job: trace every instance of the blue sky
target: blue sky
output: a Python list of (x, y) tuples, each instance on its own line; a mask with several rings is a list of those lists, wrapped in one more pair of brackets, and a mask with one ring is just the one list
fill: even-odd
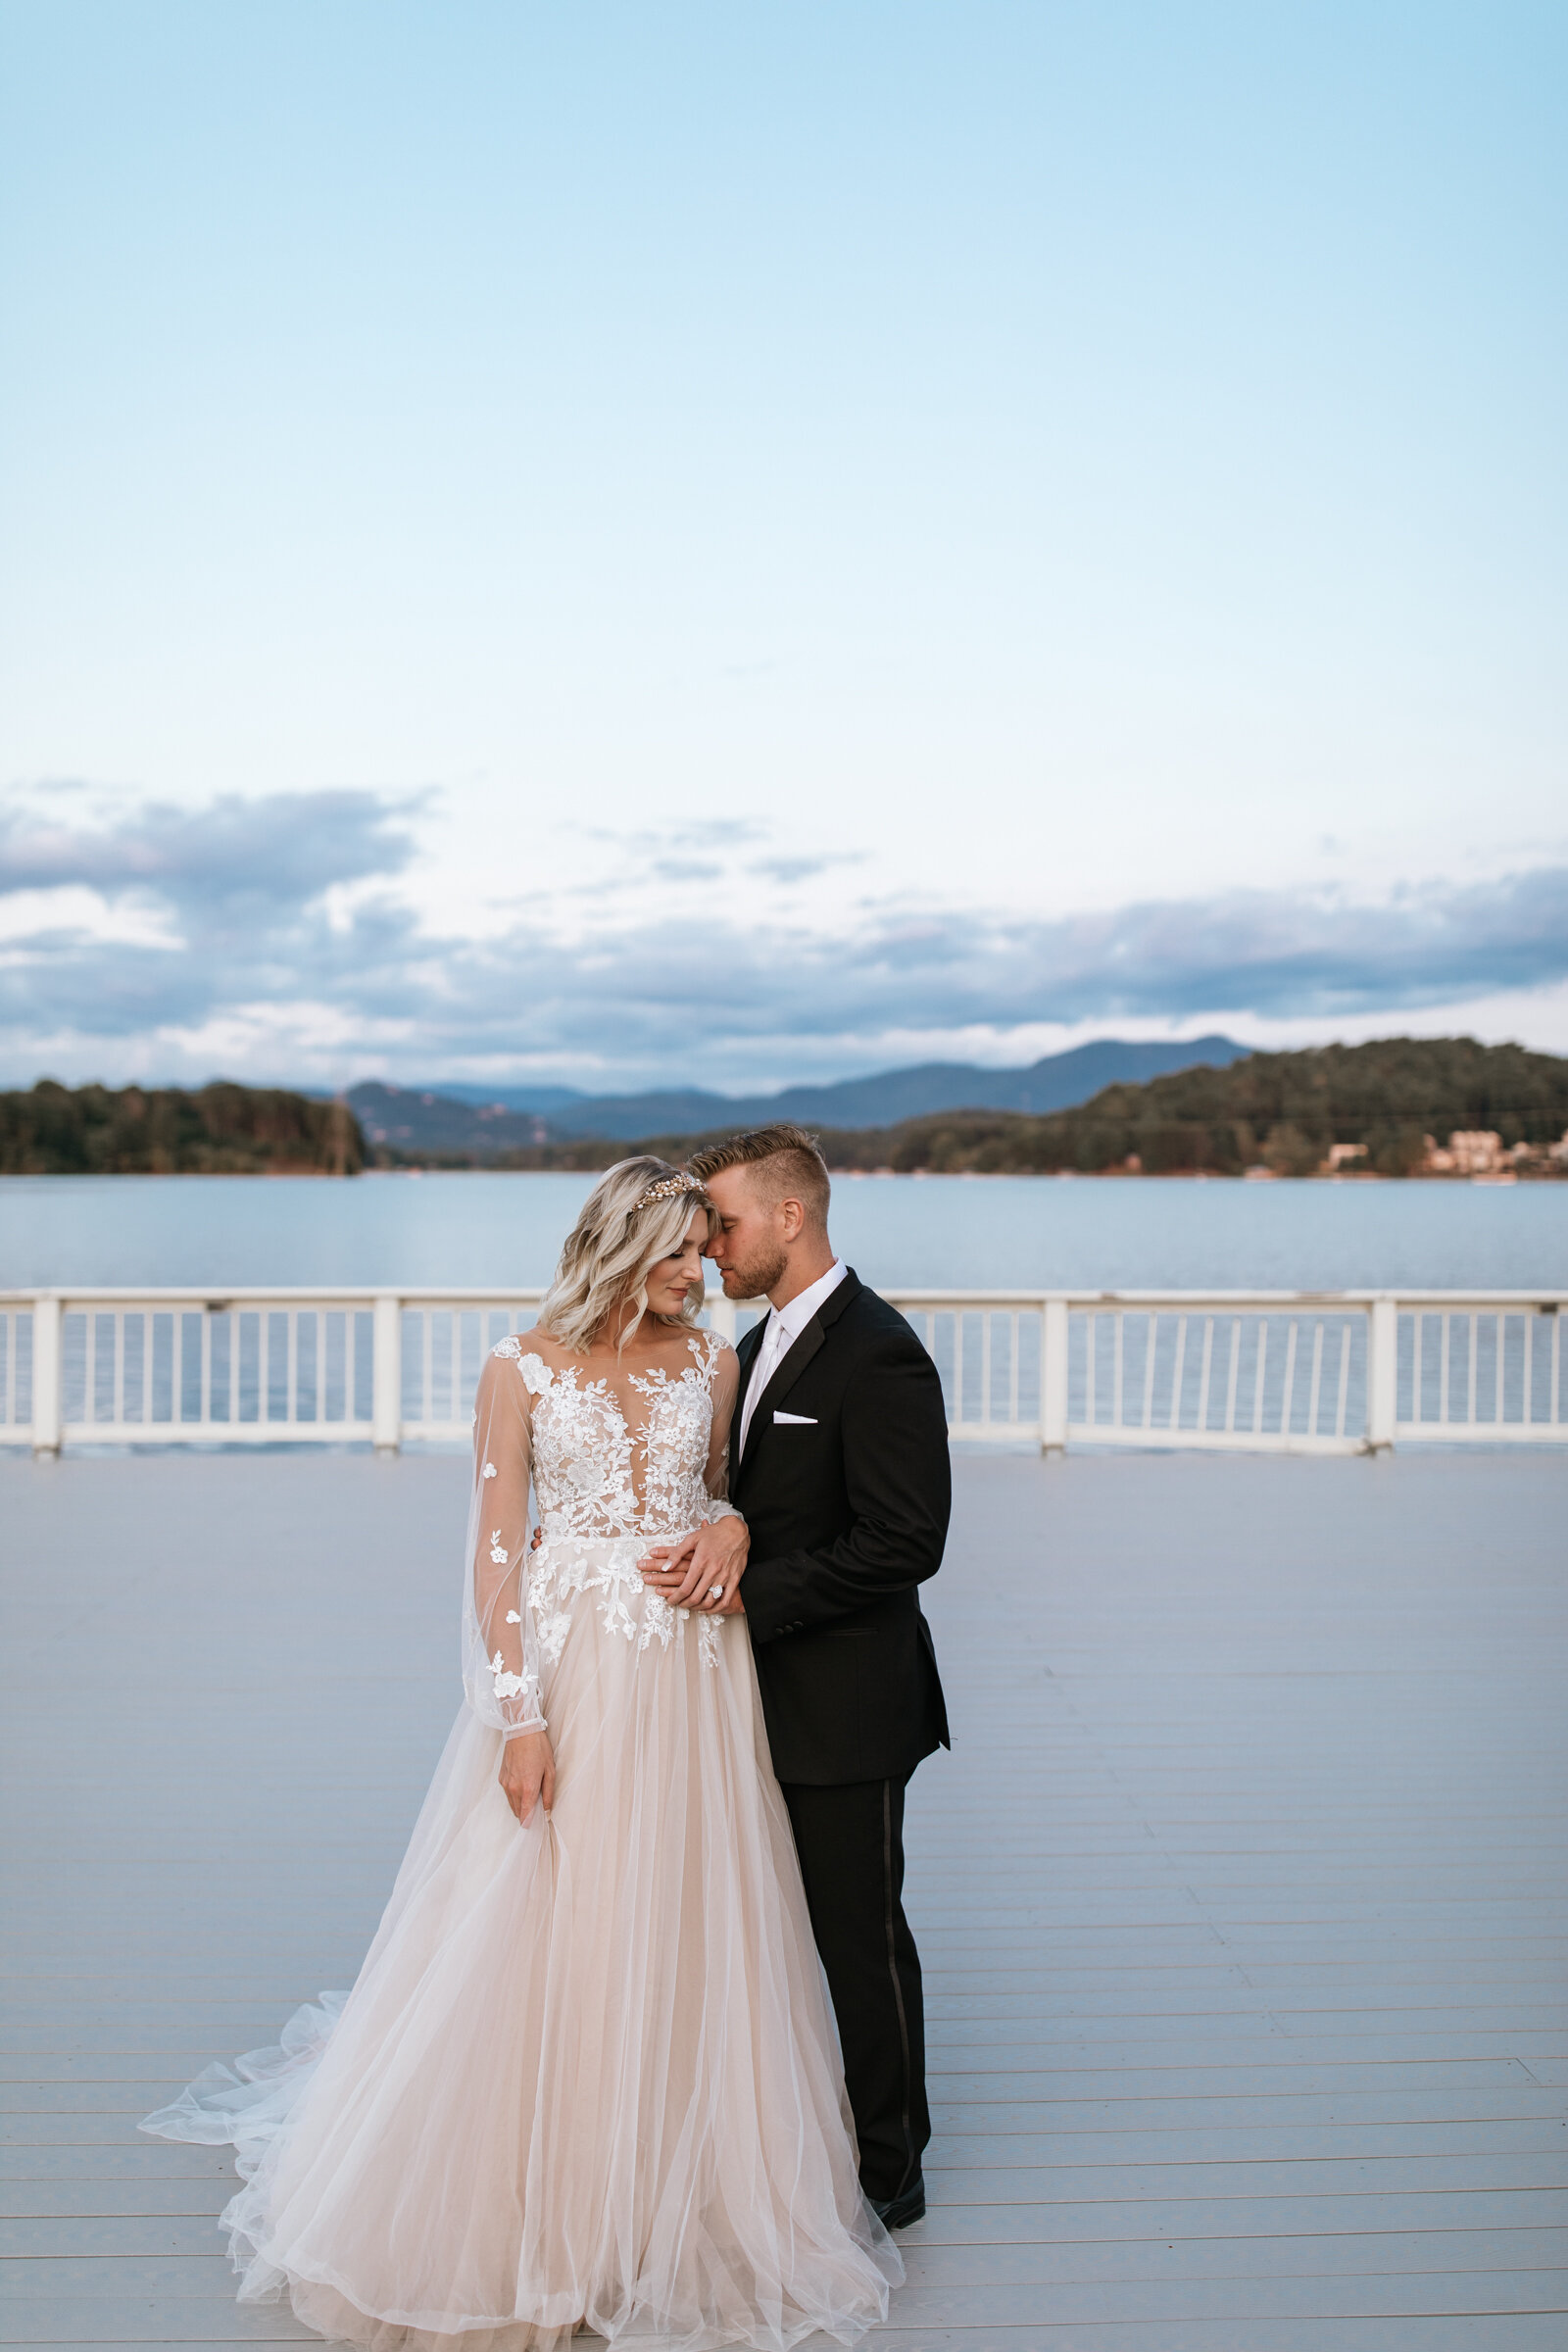
[(659, 8), (354, 0), (4, 0), (0, 62), (0, 1077), (554, 1078), (591, 1087), (696, 1078), (740, 1089), (940, 1055), (1015, 1061), (1091, 1035), (1224, 1029), (1264, 1042), (1463, 1028), (1568, 1051), (1568, 795), (1564, 795), (1564, 222), (1568, 14), (1555, 5), (990, 4)]

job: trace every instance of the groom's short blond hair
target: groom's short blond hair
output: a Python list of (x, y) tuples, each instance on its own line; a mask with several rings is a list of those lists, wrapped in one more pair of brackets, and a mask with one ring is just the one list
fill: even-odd
[(799, 1199), (812, 1220), (825, 1227), (830, 1200), (830, 1182), (827, 1167), (814, 1136), (795, 1124), (780, 1122), (753, 1131), (745, 1132), (692, 1153), (687, 1164), (702, 1183), (730, 1168), (744, 1166), (752, 1170), (760, 1186), (774, 1202), (787, 1198)]

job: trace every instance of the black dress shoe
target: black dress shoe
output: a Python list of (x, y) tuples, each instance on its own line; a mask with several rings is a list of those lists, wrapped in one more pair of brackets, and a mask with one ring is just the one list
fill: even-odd
[(923, 2177), (917, 2174), (912, 2181), (891, 2199), (867, 2199), (885, 2228), (890, 2230), (906, 2228), (924, 2218), (926, 2213), (926, 2198)]

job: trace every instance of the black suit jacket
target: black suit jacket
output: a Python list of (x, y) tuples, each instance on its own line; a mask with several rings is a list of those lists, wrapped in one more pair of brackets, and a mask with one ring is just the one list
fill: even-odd
[[(947, 1418), (936, 1367), (905, 1318), (849, 1271), (775, 1369), (755, 1408), (746, 1452), (731, 1467), (730, 1493), (751, 1530), (751, 1551), (742, 1587), (775, 1772), (781, 1781), (826, 1786), (903, 1776), (950, 1736), (931, 1634), (918, 1604), (917, 1586), (940, 1568), (952, 1501)], [(758, 1325), (740, 1344), (741, 1382), (733, 1425), (736, 1443), (763, 1326)], [(781, 1407), (801, 1420), (774, 1423)]]

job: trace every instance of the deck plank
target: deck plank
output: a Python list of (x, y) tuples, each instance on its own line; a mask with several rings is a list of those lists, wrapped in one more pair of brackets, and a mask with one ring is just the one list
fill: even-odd
[[(911, 1790), (909, 1902), (928, 1961), (933, 2107), (929, 2219), (906, 2238), (909, 2278), (877, 2341), (900, 2352), (1558, 2352), (1568, 2309), (1568, 1732), (1563, 1711), (1568, 1458), (1481, 1455), (1372, 1463), (1168, 1458), (960, 1461), (951, 1564), (930, 1593), (958, 1744), (923, 1768)], [(27, 1801), (11, 1809), (0, 1973), (0, 2341), (72, 2346), (311, 2341), (284, 2310), (236, 2306), (214, 2220), (233, 2182), (227, 2153), (140, 2139), (136, 2117), (206, 2063), (270, 2038), (290, 2007), (353, 1977), (452, 1715), (453, 1534), (464, 1509), (460, 1462), (286, 1455), (0, 1462), (1, 1765)], [(107, 1749), (84, 1734), (83, 1622), (126, 1701)]]

